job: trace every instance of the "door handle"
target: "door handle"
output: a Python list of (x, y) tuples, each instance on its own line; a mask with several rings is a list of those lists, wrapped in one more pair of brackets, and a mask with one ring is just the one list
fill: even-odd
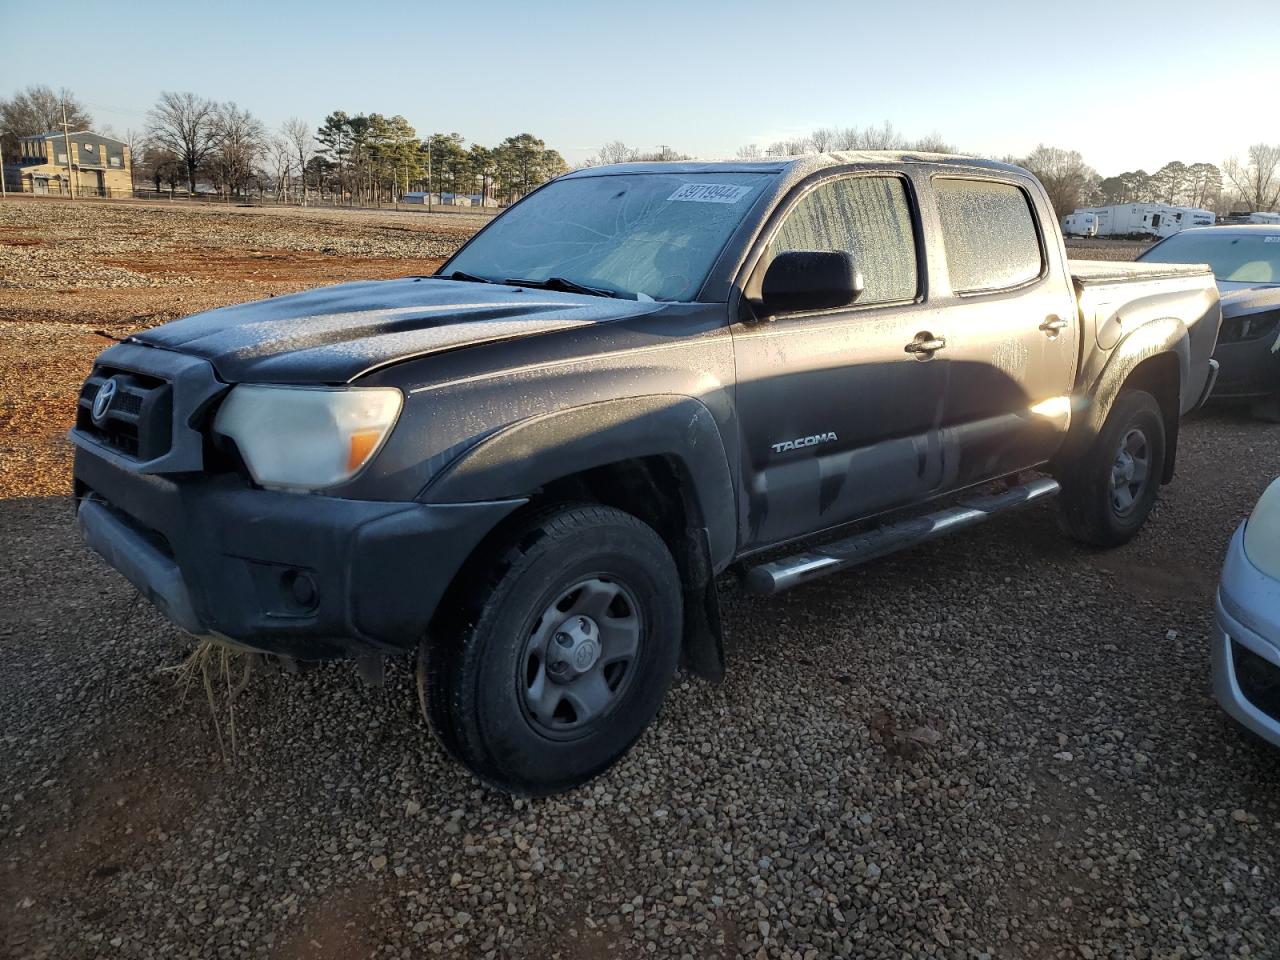
[(942, 337), (935, 337), (928, 333), (919, 333), (914, 340), (905, 345), (904, 350), (908, 353), (926, 359), (937, 351), (946, 347), (947, 341)]
[(1048, 334), (1051, 338), (1057, 336), (1059, 332), (1065, 329), (1068, 325), (1067, 321), (1055, 315), (1051, 315), (1040, 324), (1038, 329)]

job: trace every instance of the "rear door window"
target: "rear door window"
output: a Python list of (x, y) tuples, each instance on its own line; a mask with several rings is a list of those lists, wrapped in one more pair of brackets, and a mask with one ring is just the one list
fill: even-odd
[(856, 268), (863, 274), (865, 290), (856, 303), (861, 304), (909, 300), (915, 297), (918, 285), (914, 226), (906, 188), (900, 177), (847, 177), (825, 183), (806, 194), (788, 214), (772, 241), (772, 254), (796, 251), (843, 251), (851, 254)]
[(935, 179), (934, 184), (952, 289), (958, 293), (995, 290), (1017, 286), (1039, 276), (1043, 268), (1043, 256), (1033, 213), (1027, 195), (1016, 185), (998, 182), (955, 179)]

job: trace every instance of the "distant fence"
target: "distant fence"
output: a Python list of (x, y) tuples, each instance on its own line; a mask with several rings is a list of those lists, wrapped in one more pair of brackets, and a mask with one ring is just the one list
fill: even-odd
[[(151, 201), (260, 207), (302, 207), (324, 209), (344, 209), (425, 212), (493, 217), (502, 211), (502, 207), (459, 206), (434, 202), (429, 206), (423, 203), (407, 203), (395, 201), (359, 202), (329, 194), (309, 195), (304, 205), (301, 197), (278, 198), (270, 194), (253, 194), (237, 195), (198, 191), (193, 195), (187, 190), (158, 190), (146, 188), (122, 189), (82, 186), (77, 188), (74, 199), (127, 199)], [(51, 184), (44, 190), (33, 188), (28, 182), (20, 185), (7, 184), (7, 194), (68, 200), (73, 198), (63, 185)]]
[[(60, 197), (65, 199), (70, 197), (66, 183), (50, 183), (46, 185), (43, 181), (25, 181), (17, 184), (10, 182), (5, 184), (7, 194), (30, 196), (46, 196), (56, 198)], [(116, 189), (78, 184), (75, 196), (90, 198), (131, 198), (135, 192), (128, 189)]]

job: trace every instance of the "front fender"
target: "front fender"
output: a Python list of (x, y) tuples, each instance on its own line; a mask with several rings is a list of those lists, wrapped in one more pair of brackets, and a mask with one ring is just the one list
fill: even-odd
[(508, 426), (479, 442), (431, 480), (420, 498), (429, 503), (471, 502), (501, 499), (508, 495), (522, 497), (549, 483), (580, 472), (639, 457), (664, 456), (678, 461), (693, 487), (691, 492), (709, 536), (713, 567), (718, 570), (728, 563), (736, 550), (736, 497), (729, 462), (720, 433), (711, 411), (697, 399), (680, 395), (650, 395), (595, 403), (528, 418)]

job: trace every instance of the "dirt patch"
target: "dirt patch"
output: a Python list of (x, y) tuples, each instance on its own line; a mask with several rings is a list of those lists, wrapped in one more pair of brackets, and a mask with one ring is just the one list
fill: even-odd
[(95, 330), (117, 337), (205, 310), (343, 282), (429, 274), (485, 220), (478, 218), (346, 214), (342, 211), (278, 212), (27, 201), (0, 205), (0, 371), (0, 497), (61, 495), (69, 490), (71, 448), (64, 435), (73, 423), (78, 390), (95, 357), (111, 343)]
[(188, 771), (179, 771), (166, 764), (140, 763), (104, 764), (89, 760), (70, 776), (66, 785), (47, 783), (32, 786), (47, 795), (56, 791), (56, 797), (26, 822), (16, 842), (5, 849), (5, 869), (0, 874), (0, 903), (12, 910), (6, 946), (17, 948), (22, 957), (60, 957), (53, 943), (39, 943), (30, 924), (41, 914), (73, 918), (92, 927), (109, 912), (112, 884), (136, 873), (150, 861), (164, 857), (172, 835), (188, 829), (209, 789)]
[(373, 884), (333, 892), (307, 910), (301, 919), (301, 926), (290, 933), (274, 954), (275, 960), (351, 960), (373, 956), (378, 942), (371, 936), (372, 919), (370, 915), (378, 893)]
[(1165, 561), (1160, 564), (1151, 563), (1143, 558), (1126, 555), (1124, 551), (1097, 554), (1093, 559), (1095, 566), (1109, 577), (1112, 584), (1140, 599), (1155, 601), (1199, 599), (1210, 603), (1216, 592), (1216, 578), (1199, 566), (1189, 563)]

